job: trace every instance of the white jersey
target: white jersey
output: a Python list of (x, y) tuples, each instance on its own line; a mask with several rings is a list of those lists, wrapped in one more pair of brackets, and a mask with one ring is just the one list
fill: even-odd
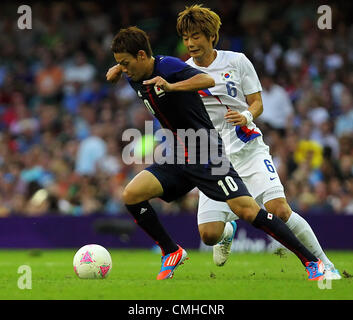
[[(186, 63), (211, 75), (215, 81), (215, 87), (199, 91), (210, 118), (224, 143), (227, 154), (237, 172), (256, 201), (261, 205), (273, 199), (280, 198), (285, 198), (284, 190), (272, 160), (268, 146), (263, 142), (261, 130), (252, 122), (248, 126), (238, 127), (226, 122), (224, 117), (228, 109), (242, 112), (248, 109), (248, 105), (244, 96), (262, 91), (261, 85), (253, 65), (244, 54), (240, 53), (218, 50), (216, 59), (207, 68), (196, 66), (191, 57)], [(220, 221), (227, 222), (238, 218), (225, 202), (216, 201), (209, 198), (200, 191), (198, 210), (198, 224)]]
[(262, 135), (261, 131), (257, 127), (253, 122), (246, 126), (241, 127), (239, 126), (234, 127), (231, 123), (227, 123), (224, 117), (228, 109), (242, 112), (248, 109), (248, 105), (245, 96), (263, 90), (255, 70), (252, 64), (246, 56), (242, 53), (227, 51), (217, 50), (217, 58), (207, 67), (201, 67), (196, 65), (191, 57), (186, 63), (193, 67), (210, 74), (215, 79), (215, 86), (211, 88), (200, 90), (199, 93), (216, 130), (218, 131), (225, 145), (226, 155), (230, 155), (239, 151), (250, 141)]

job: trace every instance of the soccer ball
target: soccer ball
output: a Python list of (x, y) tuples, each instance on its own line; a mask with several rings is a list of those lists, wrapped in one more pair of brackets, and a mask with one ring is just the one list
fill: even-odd
[(78, 277), (84, 279), (105, 278), (108, 276), (112, 268), (112, 260), (109, 252), (103, 247), (99, 245), (95, 244), (90, 244), (82, 247), (77, 251), (74, 257), (73, 262), (73, 266), (74, 270)]

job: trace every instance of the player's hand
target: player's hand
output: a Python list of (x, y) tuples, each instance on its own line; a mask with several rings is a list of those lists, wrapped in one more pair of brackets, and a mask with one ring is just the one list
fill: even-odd
[(238, 112), (233, 110), (228, 110), (228, 111), (225, 116), (226, 122), (231, 123), (232, 123), (232, 126), (236, 126), (236, 125), (240, 126), (244, 126), (247, 124), (247, 120), (245, 116)]
[(151, 79), (143, 81), (143, 84), (146, 85), (153, 84), (157, 87), (167, 92), (173, 91), (172, 90), (172, 85), (166, 81), (166, 80), (159, 76), (158, 76)]
[(122, 72), (122, 68), (120, 64), (118, 64), (110, 68), (106, 74), (106, 77), (107, 81), (114, 83), (118, 82), (121, 76)]

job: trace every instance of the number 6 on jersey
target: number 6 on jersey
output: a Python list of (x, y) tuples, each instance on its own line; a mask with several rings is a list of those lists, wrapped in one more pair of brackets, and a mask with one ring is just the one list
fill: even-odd
[(228, 186), (229, 190), (233, 191), (233, 192), (238, 190), (238, 187), (236, 183), (233, 178), (234, 177), (228, 176), (226, 176), (224, 180), (225, 180), (226, 184), (226, 185), (225, 185), (223, 181), (221, 180), (218, 181), (218, 184), (222, 189), (226, 195), (227, 197), (229, 194), (229, 192), (226, 186)]

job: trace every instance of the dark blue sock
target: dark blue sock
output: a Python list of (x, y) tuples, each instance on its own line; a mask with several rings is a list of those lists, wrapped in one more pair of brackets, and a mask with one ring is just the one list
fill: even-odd
[(178, 250), (178, 246), (171, 238), (160, 222), (157, 215), (152, 207), (147, 200), (141, 203), (130, 205), (126, 205), (126, 207), (133, 217), (135, 221), (160, 247), (163, 255), (165, 255)]
[(255, 227), (260, 229), (264, 231), (282, 244), (295, 254), (301, 261), (304, 266), (306, 266), (306, 262), (313, 261), (318, 261), (318, 259), (302, 244), (283, 221), (274, 215), (262, 209), (261, 208), (259, 212), (252, 224)]

